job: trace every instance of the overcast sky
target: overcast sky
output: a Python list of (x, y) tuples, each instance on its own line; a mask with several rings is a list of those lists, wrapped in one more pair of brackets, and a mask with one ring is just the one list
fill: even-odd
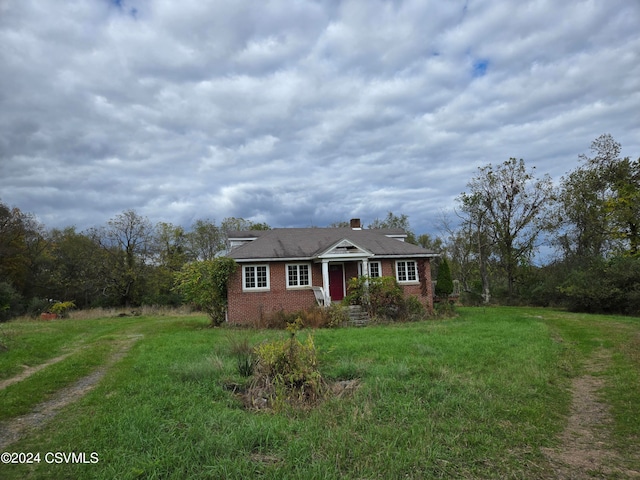
[(415, 233), (436, 233), (441, 212), (452, 208), (479, 166), (502, 163), (512, 157), (521, 158), (540, 175), (548, 173), (556, 180), (579, 165), (578, 158), (600, 134), (609, 133), (622, 145), (622, 156), (640, 157), (640, 0), (406, 0), (313, 1), (99, 0), (0, 0), (0, 201), (34, 215), (48, 228), (99, 226), (128, 208), (156, 223), (162, 221), (188, 227), (197, 219), (221, 220), (232, 215), (278, 227), (322, 225), (359, 216), (366, 225), (389, 211), (408, 216)]

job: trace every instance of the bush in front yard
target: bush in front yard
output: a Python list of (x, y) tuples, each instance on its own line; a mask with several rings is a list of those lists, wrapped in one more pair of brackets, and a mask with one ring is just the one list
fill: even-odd
[(286, 340), (277, 340), (260, 344), (255, 349), (256, 360), (253, 379), (246, 395), (246, 402), (250, 407), (259, 409), (266, 408), (280, 410), (290, 407), (307, 407), (315, 405), (323, 396), (326, 389), (325, 384), (318, 368), (317, 352), (312, 335), (308, 335), (305, 343), (297, 339), (297, 331), (302, 325), (302, 320), (298, 319), (287, 327), (290, 334)]

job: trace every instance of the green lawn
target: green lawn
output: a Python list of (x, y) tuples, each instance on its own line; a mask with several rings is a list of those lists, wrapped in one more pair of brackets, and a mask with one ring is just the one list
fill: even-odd
[[(553, 472), (540, 448), (555, 446), (568, 418), (571, 378), (581, 374), (584, 362), (599, 348), (609, 349), (613, 362), (606, 372), (605, 398), (611, 405), (614, 418), (611, 442), (629, 470), (640, 470), (637, 447), (640, 435), (640, 318), (577, 315), (553, 310), (521, 308), (463, 308), (456, 319), (403, 324), (313, 331), (320, 354), (320, 369), (327, 380), (359, 379), (360, 383), (353, 395), (329, 399), (313, 411), (281, 413), (249, 412), (225, 385), (242, 382), (230, 352), (232, 342), (247, 336), (253, 345), (267, 338), (284, 338), (284, 332), (207, 328), (208, 319), (196, 317), (137, 317), (0, 324), (0, 338), (10, 349), (0, 354), (0, 382), (19, 373), (23, 365), (34, 366), (68, 352), (66, 359), (0, 391), (0, 422), (22, 414), (106, 361), (122, 339), (142, 334), (123, 359), (114, 365), (94, 390), (66, 408), (42, 429), (4, 449), (11, 452), (40, 452), (42, 462), (29, 465), (0, 464), (1, 479), (48, 478), (145, 479), (226, 478), (328, 478), (553, 478)], [(46, 452), (97, 453), (98, 462), (91, 464), (51, 464), (44, 461)]]

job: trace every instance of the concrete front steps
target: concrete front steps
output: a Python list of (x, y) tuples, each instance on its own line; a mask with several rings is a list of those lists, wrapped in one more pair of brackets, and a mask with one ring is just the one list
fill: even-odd
[(349, 319), (347, 323), (348, 326), (365, 326), (369, 324), (370, 319), (368, 313), (359, 305), (348, 305), (348, 311)]

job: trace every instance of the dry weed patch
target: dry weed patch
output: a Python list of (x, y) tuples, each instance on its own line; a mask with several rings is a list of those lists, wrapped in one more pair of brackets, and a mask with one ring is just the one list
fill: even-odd
[[(330, 396), (341, 397), (353, 392), (359, 384), (358, 380), (338, 381), (330, 384), (323, 378), (318, 367), (318, 357), (313, 335), (309, 334), (303, 342), (296, 336), (303, 322), (300, 318), (287, 325), (288, 338), (262, 343), (252, 349), (253, 354), (251, 360), (248, 359), (246, 341), (240, 349), (236, 343), (232, 348), (238, 359), (238, 372), (246, 376), (251, 372), (251, 379), (245, 389), (234, 385), (233, 389), (238, 392), (246, 408), (254, 410), (281, 411), (291, 408), (301, 410), (313, 408)], [(238, 350), (244, 353), (238, 356)]]

